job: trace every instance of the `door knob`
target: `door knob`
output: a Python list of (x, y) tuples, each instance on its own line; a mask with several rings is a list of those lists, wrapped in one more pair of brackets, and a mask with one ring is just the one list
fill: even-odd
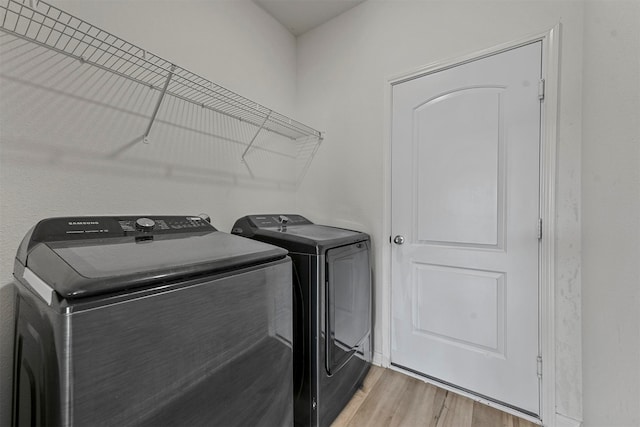
[(403, 236), (399, 235), (397, 235), (393, 240), (394, 243), (398, 245), (400, 245), (404, 243), (405, 242), (405, 238)]

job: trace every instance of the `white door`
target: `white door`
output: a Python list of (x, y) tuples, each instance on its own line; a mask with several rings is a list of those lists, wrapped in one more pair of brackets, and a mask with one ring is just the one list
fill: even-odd
[(392, 119), (392, 233), (396, 243), (392, 243), (392, 363), (532, 414), (539, 414), (538, 342), (538, 255), (540, 114), (539, 83), (541, 76), (541, 41), (445, 69), (394, 85)]

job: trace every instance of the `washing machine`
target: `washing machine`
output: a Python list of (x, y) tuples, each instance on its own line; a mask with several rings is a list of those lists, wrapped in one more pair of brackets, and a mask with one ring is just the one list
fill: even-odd
[(16, 305), (12, 425), (83, 426), (292, 426), (293, 418), (291, 261), (285, 249), (217, 231), (210, 223), (198, 216), (57, 217), (40, 221), (23, 239), (15, 260)]
[(294, 421), (297, 426), (328, 426), (338, 415), (361, 385), (370, 367), (372, 356), (371, 328), (372, 320), (371, 300), (372, 294), (370, 259), (370, 237), (362, 232), (315, 224), (300, 215), (251, 215), (241, 218), (235, 222), (232, 233), (275, 245), (287, 249), (293, 262), (294, 330), (293, 348), (294, 354)]

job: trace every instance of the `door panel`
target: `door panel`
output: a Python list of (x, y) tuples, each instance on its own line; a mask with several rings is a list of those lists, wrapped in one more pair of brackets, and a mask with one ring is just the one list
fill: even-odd
[(538, 254), (540, 103), (537, 90), (541, 74), (541, 42), (527, 45), (393, 85), (392, 159), (392, 234), (405, 237), (405, 244), (394, 244), (392, 250), (392, 363), (440, 380), (535, 415), (539, 413), (539, 380), (537, 375), (538, 337)]
[(477, 87), (462, 89), (442, 95), (419, 106), (413, 112), (414, 136), (412, 140), (417, 166), (413, 168), (417, 175), (417, 210), (415, 215), (417, 239), (424, 243), (464, 244), (497, 246), (499, 242), (498, 228), (501, 215), (500, 196), (501, 161), (502, 148), (501, 139), (503, 135), (500, 110), (503, 88)]
[(472, 270), (414, 263), (413, 300), (413, 324), (414, 332), (451, 344), (481, 351), (490, 351), (496, 354), (502, 354), (504, 349), (504, 273)]

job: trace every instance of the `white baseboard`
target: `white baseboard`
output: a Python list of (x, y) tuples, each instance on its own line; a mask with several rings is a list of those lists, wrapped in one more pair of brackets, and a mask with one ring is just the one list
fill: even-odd
[(378, 352), (374, 352), (373, 357), (372, 364), (386, 368), (390, 367), (390, 361), (386, 358), (384, 357), (382, 353)]
[(582, 422), (566, 416), (556, 413), (555, 416), (555, 427), (580, 427), (582, 426)]

